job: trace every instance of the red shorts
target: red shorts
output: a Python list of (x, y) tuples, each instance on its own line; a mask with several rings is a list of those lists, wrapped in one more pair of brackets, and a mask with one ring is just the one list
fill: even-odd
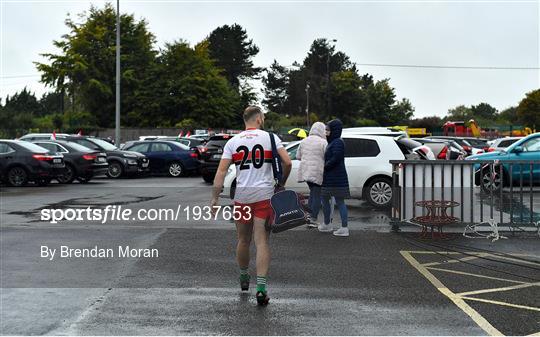
[(255, 217), (266, 220), (270, 223), (273, 219), (273, 210), (270, 203), (270, 199), (252, 203), (241, 203), (235, 202), (235, 206), (239, 208), (239, 212), (241, 215), (240, 220), (237, 220), (238, 223), (245, 224), (253, 224), (253, 218)]

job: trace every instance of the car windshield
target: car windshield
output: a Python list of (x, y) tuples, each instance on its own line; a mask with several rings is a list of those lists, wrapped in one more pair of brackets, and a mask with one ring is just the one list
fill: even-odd
[(104, 150), (109, 151), (117, 150), (117, 147), (103, 140), (96, 138), (88, 138), (89, 141), (93, 142), (103, 148)]
[(17, 144), (28, 150), (32, 152), (43, 153), (47, 153), (50, 152), (46, 149), (42, 147), (32, 143), (24, 141), (18, 141)]

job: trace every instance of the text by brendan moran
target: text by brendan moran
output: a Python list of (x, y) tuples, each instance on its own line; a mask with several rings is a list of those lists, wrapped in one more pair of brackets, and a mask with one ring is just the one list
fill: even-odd
[(56, 258), (136, 258), (155, 258), (159, 257), (159, 253), (158, 249), (152, 248), (132, 248), (128, 246), (118, 246), (114, 248), (100, 248), (97, 246), (90, 248), (70, 248), (72, 247), (62, 245), (58, 248), (51, 248), (47, 246), (41, 246), (40, 253), (40, 257), (52, 260)]

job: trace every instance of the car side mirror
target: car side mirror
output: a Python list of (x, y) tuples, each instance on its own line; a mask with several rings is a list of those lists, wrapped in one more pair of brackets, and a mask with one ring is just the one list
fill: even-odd
[(518, 154), (523, 152), (524, 150), (522, 146), (516, 146), (513, 150), (514, 153)]

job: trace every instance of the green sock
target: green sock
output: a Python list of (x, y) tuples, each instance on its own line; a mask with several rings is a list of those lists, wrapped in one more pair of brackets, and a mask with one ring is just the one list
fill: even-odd
[(260, 291), (266, 293), (266, 288), (267, 280), (266, 276), (257, 276), (257, 280), (256, 291), (258, 292)]
[(240, 268), (240, 280), (243, 281), (251, 279), (248, 271), (248, 267), (244, 267), (246, 268)]

